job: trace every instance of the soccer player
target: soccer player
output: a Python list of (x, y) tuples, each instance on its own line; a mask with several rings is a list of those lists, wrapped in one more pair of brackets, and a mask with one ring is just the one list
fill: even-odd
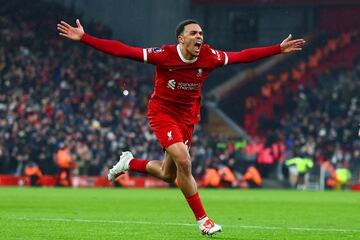
[(165, 157), (164, 161), (156, 160), (150, 161), (136, 158), (128, 151), (122, 153), (119, 160), (108, 173), (109, 181), (113, 181), (121, 174), (129, 170), (148, 174), (168, 182), (172, 182), (176, 179), (181, 190), (194, 214), (201, 232), (210, 236), (221, 231), (221, 227), (208, 218), (199, 196), (196, 183), (191, 172), (191, 160), (188, 152), (191, 145), (194, 124), (200, 120), (201, 89), (204, 81), (213, 69), (231, 64), (250, 62), (281, 53), (300, 51), (305, 39), (292, 40), (290, 34), (281, 44), (260, 48), (254, 48), (236, 52), (226, 52), (214, 49), (204, 43), (203, 32), (198, 22), (194, 20), (184, 20), (176, 28), (177, 45), (164, 45), (160, 48), (139, 48), (129, 46), (121, 42), (97, 38), (86, 33), (77, 18), (75, 28), (62, 20), (57, 26), (60, 35), (69, 39), (79, 41), (110, 55), (132, 59), (141, 62), (156, 65), (155, 86), (148, 105), (148, 117), (150, 125), (165, 152)]

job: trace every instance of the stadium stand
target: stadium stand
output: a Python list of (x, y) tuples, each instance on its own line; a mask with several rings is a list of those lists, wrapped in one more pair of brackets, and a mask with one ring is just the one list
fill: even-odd
[(296, 155), (309, 156), (318, 166), (314, 169), (315, 175), (319, 175), (320, 164), (330, 159), (333, 166), (351, 168), (355, 179), (359, 174), (358, 160), (359, 142), (357, 134), (357, 121), (360, 115), (356, 90), (359, 86), (359, 73), (360, 66), (358, 56), (360, 45), (357, 31), (340, 34), (337, 38), (326, 40), (324, 46), (317, 47), (314, 53), (308, 56), (308, 61), (300, 60), (290, 72), (280, 72), (276, 78), (273, 74), (267, 76), (268, 82), (263, 85), (260, 96), (249, 97), (247, 101), (247, 110), (244, 123), (247, 130), (255, 135), (260, 135), (269, 140), (274, 133), (284, 144), (287, 153), (286, 160)]

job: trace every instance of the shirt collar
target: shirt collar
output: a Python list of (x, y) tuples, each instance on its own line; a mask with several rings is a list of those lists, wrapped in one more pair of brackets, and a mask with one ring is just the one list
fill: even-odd
[(179, 56), (184, 63), (195, 63), (193, 62), (197, 61), (198, 57), (194, 58), (196, 59), (189, 60), (185, 59), (181, 52), (181, 48), (180, 44), (177, 44), (177, 51)]

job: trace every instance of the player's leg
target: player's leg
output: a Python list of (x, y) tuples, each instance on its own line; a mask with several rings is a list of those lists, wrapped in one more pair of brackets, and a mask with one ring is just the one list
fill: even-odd
[(221, 226), (215, 224), (212, 220), (208, 218), (201, 201), (197, 189), (197, 185), (191, 171), (191, 161), (190, 157), (188, 153), (187, 147), (183, 142), (178, 142), (169, 146), (166, 150), (167, 154), (169, 154), (172, 160), (175, 162), (177, 171), (177, 179), (178, 185), (185, 197), (196, 218), (198, 225), (202, 234), (213, 235), (213, 234), (221, 231)]
[[(176, 142), (166, 149), (165, 161), (156, 160), (152, 160), (152, 161), (134, 158), (130, 152), (124, 152), (120, 158), (119, 162), (110, 170), (110, 173), (116, 170), (117, 176), (123, 172), (128, 170), (138, 172), (147, 173), (153, 176), (168, 182), (173, 182), (177, 176), (180, 189), (181, 189), (186, 197), (194, 195), (197, 191), (196, 183), (191, 173), (191, 161), (187, 151), (187, 148), (185, 144), (181, 142)], [(109, 181), (114, 178), (109, 177)]]
[(134, 158), (131, 152), (127, 151), (122, 153), (119, 160), (109, 171), (108, 178), (111, 182), (115, 181), (118, 176), (125, 172), (129, 170), (134, 172), (147, 173), (155, 177), (170, 183), (174, 182), (176, 178), (176, 166), (174, 162), (171, 158), (169, 154), (165, 154), (165, 160), (151, 160), (151, 161), (143, 159)]
[(177, 171), (175, 163), (171, 157), (170, 155), (165, 153), (165, 160), (153, 160), (147, 163), (146, 168), (147, 173), (151, 174), (150, 175), (170, 183), (174, 182), (176, 178), (176, 173)]
[[(148, 173), (153, 176), (163, 180), (167, 182), (173, 182), (176, 177), (176, 166), (173, 160), (169, 154), (165, 155), (165, 161), (156, 160), (152, 160), (152, 161), (134, 158), (130, 152), (126, 152), (121, 155), (119, 162), (110, 170), (108, 177), (110, 181), (113, 181), (118, 175), (127, 170), (144, 173)], [(183, 142), (183, 137), (182, 132), (177, 123), (174, 119), (167, 114), (157, 112), (157, 113), (152, 115), (152, 117), (149, 117), (151, 127), (157, 138), (164, 149), (176, 142)]]
[(171, 159), (172, 159), (176, 166), (176, 172), (178, 184), (185, 197), (191, 196), (197, 193), (197, 186), (195, 181), (192, 175), (191, 168), (191, 160), (187, 150), (187, 146), (183, 143), (182, 142), (178, 142), (173, 144), (166, 149), (167, 155), (169, 155)]

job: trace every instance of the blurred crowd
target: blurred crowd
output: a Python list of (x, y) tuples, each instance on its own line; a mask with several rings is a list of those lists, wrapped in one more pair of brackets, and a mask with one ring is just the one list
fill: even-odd
[(345, 168), (350, 169), (353, 174), (354, 179), (358, 179), (360, 172), (360, 140), (358, 134), (360, 111), (359, 95), (357, 91), (360, 86), (360, 62), (358, 62), (352, 71), (329, 71), (318, 78), (318, 88), (302, 87), (298, 94), (286, 96), (287, 112), (279, 126), (286, 136), (286, 147), (294, 154), (301, 154), (309, 156), (318, 164), (328, 161), (336, 168)]
[[(124, 60), (106, 56), (80, 44), (63, 40), (57, 34), (56, 27), (57, 21), (69, 19), (70, 23), (78, 14), (57, 4), (43, 1), (6, 1), (0, 9), (0, 39), (1, 43), (0, 50), (0, 172), (21, 175), (26, 164), (30, 162), (36, 162), (45, 175), (57, 173), (56, 155), (63, 145), (67, 146), (76, 165), (75, 173), (85, 175), (100, 175), (104, 168), (113, 164), (123, 149), (130, 149), (138, 158), (157, 159), (162, 158), (161, 147), (157, 142), (146, 121), (147, 101), (152, 89), (151, 75), (147, 74), (141, 69), (141, 65)], [(97, 22), (89, 22), (85, 24), (87, 32), (106, 38), (111, 38), (111, 31)]]
[(351, 31), (323, 41), (324, 45), (316, 46), (314, 52), (297, 63), (290, 72), (281, 72), (276, 78), (273, 74), (267, 76), (268, 83), (264, 85), (260, 96), (247, 98), (247, 122), (251, 128), (251, 123), (258, 122), (257, 131), (267, 139), (275, 137), (283, 144), (286, 150), (286, 160), (295, 157), (303, 157), (310, 158), (315, 164), (314, 172), (319, 176), (321, 165), (325, 162), (329, 162), (333, 168), (342, 168), (349, 169), (354, 180), (359, 179), (360, 169), (360, 142), (358, 134), (360, 111), (359, 95), (357, 90), (360, 86), (360, 64), (359, 53), (360, 45), (358, 31)]

